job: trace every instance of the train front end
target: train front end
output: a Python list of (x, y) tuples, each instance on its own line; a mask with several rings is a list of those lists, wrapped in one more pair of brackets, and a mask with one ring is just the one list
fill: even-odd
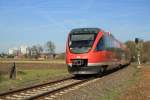
[(94, 52), (97, 37), (99, 37), (103, 34), (98, 34), (100, 33), (100, 29), (96, 28), (82, 28), (78, 29), (73, 29), (69, 34), (66, 46), (66, 63), (68, 67), (68, 71), (72, 74), (76, 75), (91, 74), (96, 74), (100, 72), (100, 67), (98, 66), (94, 66), (98, 63), (95, 64), (95, 62), (102, 61), (103, 59), (102, 54), (101, 52), (101, 57), (99, 56), (100, 58), (96, 58), (98, 57), (96, 52)]

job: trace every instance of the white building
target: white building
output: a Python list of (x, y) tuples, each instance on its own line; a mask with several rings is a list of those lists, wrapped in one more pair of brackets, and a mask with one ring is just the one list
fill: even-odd
[(20, 49), (21, 54), (25, 55), (23, 54), (28, 54), (29, 53), (29, 49), (28, 46), (24, 45), (23, 44), (20, 48)]
[(8, 50), (8, 54), (11, 55), (15, 55), (19, 52), (18, 48), (11, 48)]

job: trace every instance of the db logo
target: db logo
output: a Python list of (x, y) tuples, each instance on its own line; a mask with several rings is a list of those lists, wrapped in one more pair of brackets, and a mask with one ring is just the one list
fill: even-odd
[(79, 56), (75, 57), (78, 58), (82, 58)]

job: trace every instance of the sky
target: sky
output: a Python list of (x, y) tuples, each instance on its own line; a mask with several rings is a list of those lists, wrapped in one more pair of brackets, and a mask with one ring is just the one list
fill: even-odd
[(54, 42), (56, 46), (56, 52), (64, 52), (66, 43), (67, 36), (70, 30), (74, 28), (89, 27), (97, 27), (112, 33), (117, 39), (123, 42), (130, 40), (134, 40), (137, 37), (142, 39), (146, 41), (150, 40), (150, 0), (0, 0), (0, 52), (7, 52), (9, 48), (18, 47), (22, 45), (26, 45), (30, 46), (38, 44), (43, 45), (50, 40)]

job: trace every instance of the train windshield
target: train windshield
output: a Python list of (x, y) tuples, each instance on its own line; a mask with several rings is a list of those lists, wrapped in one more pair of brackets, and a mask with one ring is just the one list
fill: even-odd
[(82, 33), (84, 34), (72, 34), (70, 35), (70, 39), (69, 43), (70, 51), (73, 53), (85, 53), (89, 51), (91, 49), (95, 39), (96, 35), (96, 34), (89, 33), (91, 34), (87, 33)]

